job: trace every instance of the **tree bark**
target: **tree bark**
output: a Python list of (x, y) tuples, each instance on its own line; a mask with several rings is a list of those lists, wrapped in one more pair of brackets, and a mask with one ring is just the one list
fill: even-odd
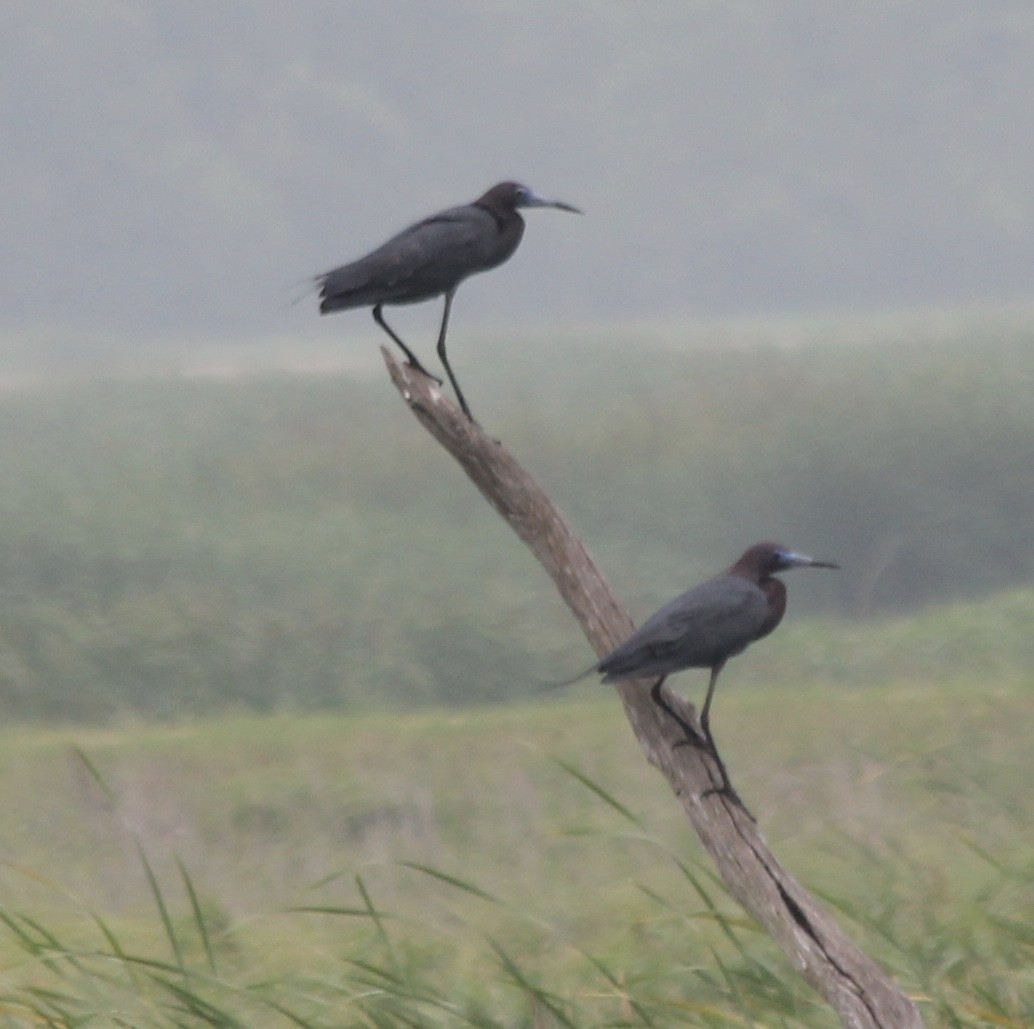
[[(646, 759), (664, 775), (731, 894), (770, 933), (795, 968), (837, 1012), (844, 1027), (854, 1029), (920, 1029), (924, 1024), (915, 1005), (879, 966), (858, 949), (820, 905), (776, 860), (760, 833), (755, 821), (736, 796), (714, 791), (722, 781), (715, 759), (704, 749), (686, 744), (686, 731), (650, 698), (653, 679), (622, 682), (615, 686)], [(386, 348), (382, 349), (391, 380), (420, 422), (458, 462), (474, 484), (544, 566), (597, 654), (603, 656), (630, 634), (635, 626), (584, 547), (544, 492), (504, 447), (465, 417), (432, 380), (397, 360)], [(689, 725), (699, 726), (694, 706), (666, 689), (663, 696), (671, 711)]]

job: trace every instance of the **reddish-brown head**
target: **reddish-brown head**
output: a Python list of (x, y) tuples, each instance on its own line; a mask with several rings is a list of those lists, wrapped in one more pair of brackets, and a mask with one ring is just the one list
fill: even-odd
[(726, 574), (743, 578), (760, 585), (764, 580), (777, 573), (799, 567), (838, 568), (836, 564), (828, 561), (816, 559), (794, 551), (781, 544), (767, 541), (755, 544), (746, 550), (742, 556), (727, 570)]
[(574, 213), (582, 213), (579, 209), (562, 201), (547, 199), (521, 183), (506, 181), (493, 186), (474, 203), (498, 214), (515, 212), (518, 208), (541, 207), (549, 207)]
[(786, 588), (782, 581), (774, 577), (777, 573), (799, 567), (839, 568), (835, 563), (817, 559), (796, 552), (781, 544), (768, 541), (752, 545), (724, 574), (745, 579), (758, 585), (765, 595), (768, 605), (768, 615), (754, 639), (760, 639), (773, 631), (782, 619), (786, 608)]

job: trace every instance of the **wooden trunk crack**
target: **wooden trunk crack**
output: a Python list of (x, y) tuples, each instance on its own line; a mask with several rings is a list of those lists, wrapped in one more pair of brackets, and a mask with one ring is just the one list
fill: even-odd
[[(662, 712), (649, 696), (653, 680), (620, 682), (615, 686), (646, 759), (664, 775), (731, 894), (767, 930), (802, 976), (830, 1003), (847, 1029), (922, 1029), (924, 1024), (914, 1003), (898, 989), (892, 979), (847, 937), (825, 909), (776, 861), (749, 813), (731, 797), (711, 791), (721, 778), (712, 757), (700, 748), (684, 745), (685, 736), (675, 721)], [(473, 483), (534, 554), (552, 579), (597, 654), (602, 657), (631, 633), (634, 625), (580, 541), (546, 495), (505, 448), (468, 419), (431, 379), (398, 360), (385, 348), (381, 348), (390, 377), (416, 417), (461, 466)], [(666, 702), (687, 724), (698, 724), (692, 704), (665, 689)]]

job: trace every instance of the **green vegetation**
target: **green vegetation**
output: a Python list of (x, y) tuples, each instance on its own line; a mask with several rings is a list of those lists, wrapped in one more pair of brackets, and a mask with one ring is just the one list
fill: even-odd
[[(0, 397), (0, 715), (0, 1026), (249, 1026), (832, 1026), (834, 1020), (716, 883), (658, 776), (643, 760), (610, 692), (592, 683), (544, 699), (539, 688), (586, 664), (586, 646), (540, 570), (412, 420), (377, 376), (111, 381), (13, 390)], [(491, 339), (463, 379), (483, 418), (554, 495), (639, 615), (767, 535), (842, 561), (840, 576), (794, 578), (791, 616), (778, 634), (737, 660), (716, 703), (715, 726), (727, 763), (779, 856), (840, 913), (849, 931), (918, 998), (933, 1027), (1020, 1027), (1034, 1021), (1034, 887), (1028, 798), (1034, 758), (1021, 727), (1032, 722), (1034, 337), (1022, 331), (840, 347), (821, 337), (790, 347), (668, 349), (675, 337), (644, 331), (643, 337), (515, 345)], [(679, 686), (699, 696), (704, 677), (685, 675)], [(476, 706), (525, 694), (536, 703)]]
[[(127, 711), (158, 719), (227, 711), (327, 710), (473, 703), (522, 697), (586, 664), (586, 646), (543, 574), (447, 459), (418, 429), (378, 372), (372, 377), (272, 376), (252, 379), (107, 381), (12, 391), (0, 396), (0, 712), (7, 719), (105, 722)], [(996, 675), (1020, 675), (1031, 663), (1027, 589), (1034, 571), (1034, 333), (966, 329), (925, 338), (888, 331), (884, 341), (864, 346), (839, 344), (831, 329), (790, 347), (681, 348), (677, 332), (645, 331), (565, 342), (488, 340), (462, 373), (482, 418), (549, 489), (638, 616), (732, 559), (746, 542), (773, 536), (842, 562), (839, 576), (795, 578), (788, 626), (766, 648), (779, 682), (827, 678), (860, 683), (892, 673), (871, 645), (862, 617), (882, 620), (934, 601), (958, 611), (950, 634), (913, 649), (906, 638), (885, 654), (904, 677), (928, 680), (975, 672), (975, 653), (992, 662)], [(808, 627), (807, 616), (821, 610), (843, 619)], [(1015, 591), (980, 608), (960, 606), (1004, 590)]]
[[(589, 686), (558, 703), (402, 715), (241, 717), (161, 728), (8, 730), (0, 738), (0, 832), (7, 860), (0, 870), (0, 1024), (175, 1026), (739, 1026), (832, 1027), (836, 1022), (717, 884), (666, 788), (639, 752), (612, 694)], [(852, 935), (919, 1000), (931, 1026), (1018, 1027), (1034, 1021), (1034, 869), (1030, 855), (1029, 788), (1034, 762), (1025, 731), (1034, 714), (1031, 683), (996, 685), (975, 679), (946, 687), (882, 685), (848, 691), (824, 685), (722, 693), (715, 726), (736, 780), (778, 855), (835, 908)]]

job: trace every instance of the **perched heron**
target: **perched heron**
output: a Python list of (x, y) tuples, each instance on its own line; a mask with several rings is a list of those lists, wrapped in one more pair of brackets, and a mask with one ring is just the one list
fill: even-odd
[(661, 607), (626, 640), (583, 674), (599, 672), (605, 682), (658, 677), (650, 692), (655, 702), (699, 741), (699, 735), (678, 716), (666, 702), (661, 691), (667, 675), (689, 668), (710, 668), (710, 679), (700, 718), (705, 742), (722, 771), (725, 791), (732, 789), (715, 745), (710, 726), (710, 710), (717, 679), (728, 659), (743, 652), (750, 644), (774, 631), (785, 614), (787, 598), (786, 585), (775, 576), (780, 572), (802, 567), (836, 569), (836, 563), (814, 559), (772, 542), (754, 544), (726, 571), (709, 579)]
[(583, 213), (567, 203), (542, 197), (526, 186), (512, 181), (496, 184), (472, 204), (447, 209), (412, 225), (361, 259), (316, 276), (315, 282), (319, 288), (321, 314), (351, 308), (371, 306), (374, 320), (404, 352), (410, 365), (433, 378), (384, 319), (382, 306), (418, 303), (444, 294), (444, 307), (436, 349), (466, 417), (474, 420), (448, 360), (445, 343), (452, 300), (460, 283), (471, 275), (494, 268), (511, 257), (521, 241), (525, 225), (519, 208), (546, 207), (577, 213)]

